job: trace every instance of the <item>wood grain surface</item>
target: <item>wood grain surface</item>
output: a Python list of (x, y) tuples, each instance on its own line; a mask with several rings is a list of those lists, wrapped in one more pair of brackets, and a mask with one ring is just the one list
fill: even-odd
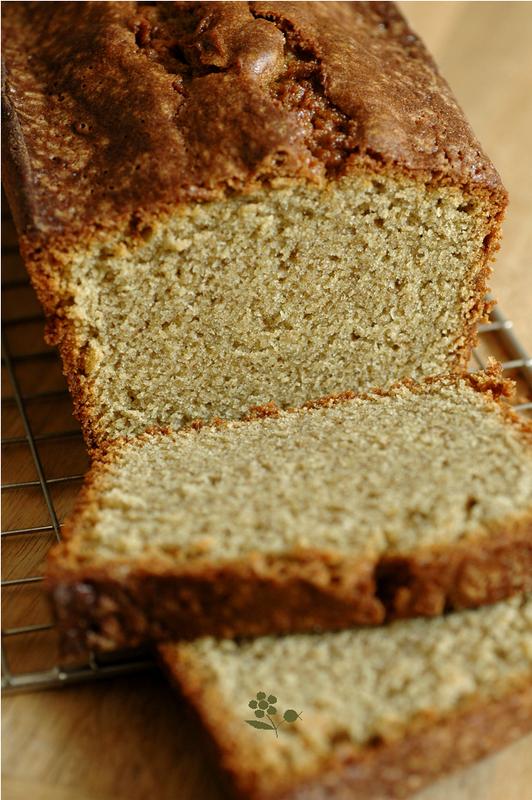
[[(195, 732), (185, 717), (183, 704), (157, 670), (59, 689), (5, 697), (2, 706), (2, 787), (4, 800), (220, 800), (225, 797)], [(532, 353), (532, 144), (532, 2), (403, 2), (401, 8), (434, 55), (510, 193), (511, 203), (504, 229), (504, 239), (492, 281), (493, 292), (527, 350)], [(31, 362), (23, 358), (17, 365), (17, 376), (25, 392), (30, 392), (37, 374), (39, 386), (50, 393), (46, 402), (27, 402), (32, 425), (42, 436), (38, 449), (47, 479), (53, 478), (53, 499), (61, 518), (70, 512), (80, 481), (70, 476), (82, 473), (89, 465), (79, 430), (64, 392), (64, 380), (54, 358), (43, 355), (41, 312), (31, 291), (22, 287), (9, 295), (4, 315), (35, 314), (36, 321), (21, 334), (14, 322), (8, 329), (10, 350), (23, 354), (38, 354)], [(529, 800), (532, 796), (532, 735), (417, 794), (414, 800)], [(49, 525), (49, 514), (39, 489), (30, 485), (4, 493), (4, 515), (8, 515), (10, 529), (38, 524), (43, 528), (29, 539), (7, 537), (3, 545), (3, 580), (13, 578), (15, 554), (17, 575), (37, 575), (54, 534)], [(3, 597), (3, 628), (23, 623), (30, 612), (35, 623), (50, 618), (37, 583), (8, 588)], [(53, 634), (38, 633), (21, 648), (10, 642), (10, 664), (27, 670), (52, 664), (57, 652)], [(26, 443), (13, 443), (4, 461), (3, 484), (37, 478)], [(24, 434), (15, 405), (8, 400), (3, 415), (4, 437)], [(16, 253), (9, 253), (3, 266), (6, 278), (20, 276), (21, 264)], [(4, 374), (3, 397), (11, 392)], [(56, 439), (46, 439), (47, 434), (67, 431)], [(11, 245), (12, 230), (6, 229), (7, 243)]]

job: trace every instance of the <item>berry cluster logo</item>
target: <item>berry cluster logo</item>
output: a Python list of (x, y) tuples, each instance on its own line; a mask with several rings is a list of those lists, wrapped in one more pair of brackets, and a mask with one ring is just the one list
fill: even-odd
[[(259, 719), (249, 720), (245, 720), (248, 724), (257, 729), (274, 730), (278, 739), (278, 729), (283, 722), (295, 722), (297, 718), (301, 719), (301, 714), (291, 709), (286, 710), (283, 715), (283, 720), (276, 725), (272, 717), (278, 714), (276, 707), (277, 699), (273, 694), (266, 697), (266, 693), (259, 691), (256, 695), (256, 700), (252, 699), (248, 704), (251, 709), (254, 709), (254, 715)], [(266, 716), (271, 724), (261, 720)]]

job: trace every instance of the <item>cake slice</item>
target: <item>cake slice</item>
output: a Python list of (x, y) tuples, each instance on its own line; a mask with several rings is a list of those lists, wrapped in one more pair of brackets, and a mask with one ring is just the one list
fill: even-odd
[(4, 109), (3, 176), (29, 273), (49, 318), (48, 341), (59, 345), (79, 418), (91, 447), (110, 437), (142, 433), (151, 425), (182, 427), (196, 419), (239, 418), (251, 407), (273, 401), (280, 407), (298, 406), (308, 400), (346, 390), (365, 391), (406, 377), (417, 378), (466, 368), (478, 322), (486, 315), (485, 293), (508, 195), (427, 51), (392, 3), (270, 2), (35, 3), (3, 4)]
[(300, 634), (238, 642), (208, 638), (189, 643), (160, 645), (160, 653), (172, 680), (178, 684), (215, 746), (222, 767), (238, 797), (253, 800), (380, 800), (406, 797), (442, 775), (458, 769), (508, 743), (532, 729), (532, 599), (528, 596), (473, 610), (460, 611), (437, 618), (402, 621), (373, 629), (356, 629), (318, 634)]
[(129, 440), (117, 440), (94, 462), (74, 513), (48, 563), (47, 581), (66, 646), (76, 649), (123, 647), (149, 641), (211, 634), (228, 637), (381, 623), (385, 616), (437, 615), (448, 608), (486, 604), (532, 587), (532, 429), (499, 398), (512, 389), (494, 360), (488, 372), (459, 378), (440, 376), (417, 384), (408, 380), (389, 389), (359, 396), (348, 393), (285, 411), (269, 406), (255, 410), (246, 420), (197, 425), (177, 432), (155, 430)]

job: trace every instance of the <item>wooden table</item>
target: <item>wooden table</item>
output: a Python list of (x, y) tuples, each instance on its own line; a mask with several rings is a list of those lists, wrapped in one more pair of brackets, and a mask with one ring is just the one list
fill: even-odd
[[(217, 800), (223, 797), (195, 735), (184, 720), (182, 704), (159, 673), (154, 671), (56, 690), (35, 692), (5, 698), (3, 704), (3, 798), (7, 800), (204, 800)], [(505, 237), (491, 284), (506, 316), (514, 320), (517, 335), (532, 354), (532, 228), (530, 216), (532, 205), (532, 3), (521, 2), (403, 2), (401, 8), (428, 45), (465, 110), (479, 138), (501, 174), (512, 200), (505, 225)], [(532, 734), (499, 753), (418, 794), (415, 800), (528, 800), (532, 795)]]

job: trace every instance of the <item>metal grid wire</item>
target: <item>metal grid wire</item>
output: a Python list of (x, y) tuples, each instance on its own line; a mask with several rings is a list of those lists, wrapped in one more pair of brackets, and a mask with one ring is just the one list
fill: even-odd
[[(42, 589), (42, 573), (45, 556), (51, 545), (60, 539), (61, 523), (71, 513), (82, 478), (89, 465), (79, 426), (73, 418), (71, 402), (57, 352), (43, 343), (44, 317), (27, 277), (17, 249), (15, 232), (11, 218), (2, 218), (3, 317), (2, 334), (2, 381), (3, 465), (2, 582), (2, 689), (9, 692), (64, 685), (78, 681), (147, 668), (155, 664), (147, 653), (116, 654), (104, 658), (93, 656), (85, 662), (60, 662), (56, 631)], [(480, 343), (474, 354), (470, 369), (484, 368), (489, 354), (502, 361), (506, 376), (516, 379), (518, 387), (514, 407), (524, 412), (532, 410), (532, 362), (512, 332), (512, 324), (496, 309), (492, 314), (492, 326), (480, 326)]]

